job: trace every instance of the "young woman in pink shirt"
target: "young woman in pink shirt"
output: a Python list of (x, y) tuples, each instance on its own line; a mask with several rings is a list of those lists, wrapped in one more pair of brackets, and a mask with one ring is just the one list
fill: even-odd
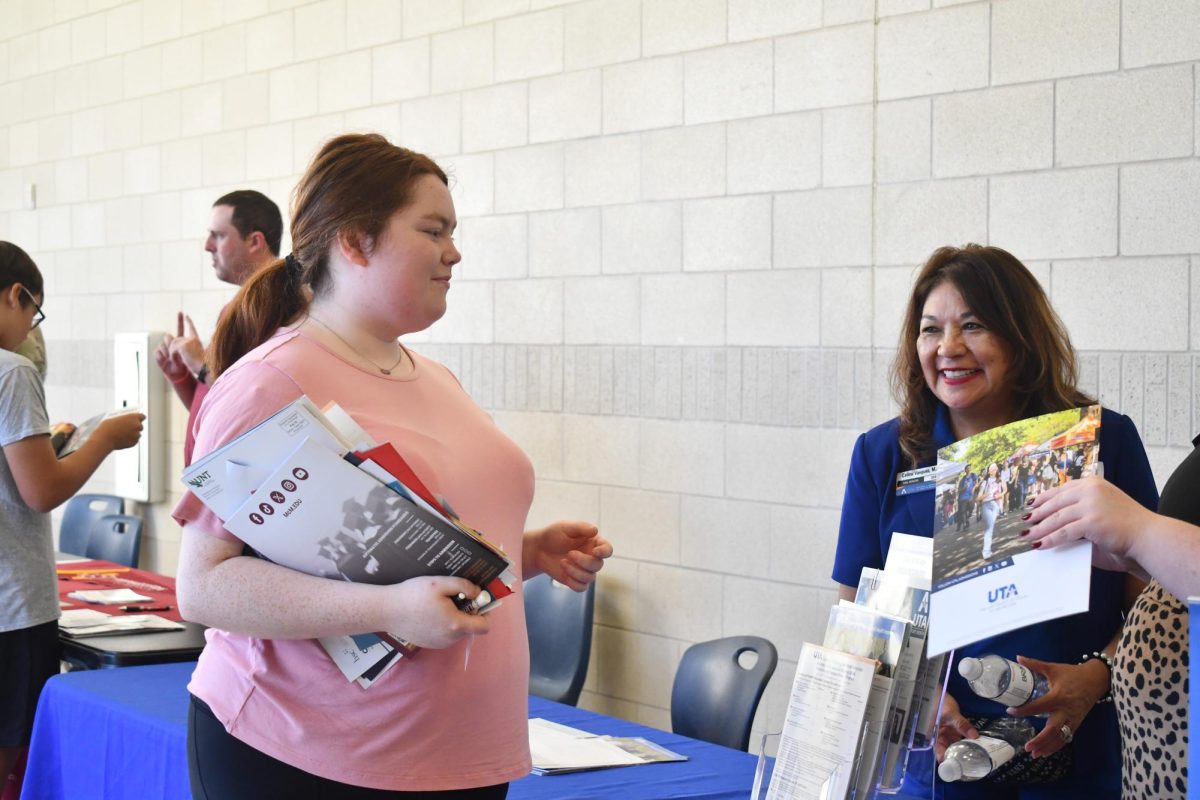
[[(516, 596), (485, 617), (461, 612), (452, 601), (459, 592), (474, 598), (479, 588), (462, 578), (423, 577), (384, 587), (307, 576), (254, 557), (199, 501), (188, 495), (173, 512), (184, 528), (178, 580), (179, 603), (186, 617), (210, 625), (209, 638), (192, 680), (189, 749), (193, 795), (198, 798), (322, 797), (499, 798), (530, 768), (526, 731), (528, 660), (523, 605)], [(217, 378), (197, 420), (197, 459), (245, 431), (304, 393), (319, 407), (336, 400), (376, 441), (392, 443), (432, 491), (446, 498), (461, 518), (510, 553), (523, 579), (545, 572), (579, 592), (592, 582), (613, 548), (590, 523), (561, 521), (539, 530), (523, 530), (534, 488), (531, 462), (468, 396), (448, 369), (403, 347), (398, 337), (425, 329), (444, 314), (453, 268), (461, 258), (452, 238), (457, 219), (444, 172), (431, 160), (373, 135), (343, 135), (322, 147), (294, 192), (292, 222), (293, 255), (255, 274), (223, 314), (208, 354), (209, 374)], [(343, 677), (315, 638), (387, 630), (421, 647), (365, 690)]]

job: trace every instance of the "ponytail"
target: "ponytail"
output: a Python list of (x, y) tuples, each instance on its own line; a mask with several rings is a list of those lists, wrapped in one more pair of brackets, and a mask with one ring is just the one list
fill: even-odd
[(293, 320), (308, 308), (308, 299), (304, 291), (299, 265), (289, 256), (260, 269), (243, 285), (235, 297), (222, 313), (206, 356), (210, 384), (242, 356), (267, 340), (282, 326)]

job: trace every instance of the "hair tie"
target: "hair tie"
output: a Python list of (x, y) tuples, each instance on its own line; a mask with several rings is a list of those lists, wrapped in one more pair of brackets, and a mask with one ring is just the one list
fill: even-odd
[(284, 260), (286, 270), (298, 274), (302, 271), (302, 266), (292, 253), (289, 253)]

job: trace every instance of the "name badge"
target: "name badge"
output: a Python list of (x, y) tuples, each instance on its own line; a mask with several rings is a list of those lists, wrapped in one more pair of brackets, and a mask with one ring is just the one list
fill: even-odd
[(936, 488), (936, 479), (937, 465), (914, 469), (897, 474), (896, 492), (897, 497), (920, 492), (931, 491)]

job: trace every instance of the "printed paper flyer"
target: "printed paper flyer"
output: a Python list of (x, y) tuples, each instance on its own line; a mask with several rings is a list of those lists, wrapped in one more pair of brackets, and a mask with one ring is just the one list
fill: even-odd
[(1096, 473), (1099, 451), (1100, 406), (1066, 410), (1019, 421), (969, 437), (939, 450), (936, 477), (933, 550), (933, 591), (930, 608), (929, 655), (936, 655), (1019, 627), (1088, 610), (1092, 546), (1085, 541), (1047, 551), (1033, 550), (1018, 534), (1026, 526), (1022, 518), (1027, 499), (1067, 481)]

